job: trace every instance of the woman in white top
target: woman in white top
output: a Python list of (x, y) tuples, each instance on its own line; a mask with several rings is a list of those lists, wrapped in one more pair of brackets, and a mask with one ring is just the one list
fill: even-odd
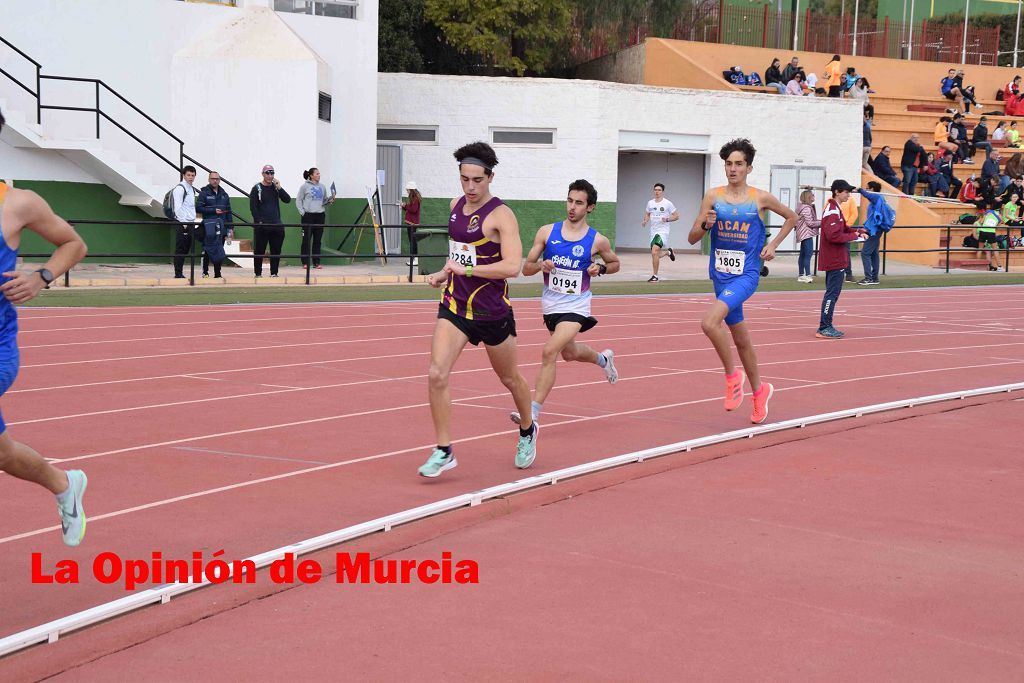
[(1007, 121), (1000, 121), (995, 129), (992, 134), (992, 140), (1003, 140), (1005, 136)]
[(863, 77), (859, 77), (849, 91), (849, 97), (853, 99), (860, 100), (867, 104), (869, 100), (870, 87), (867, 79)]

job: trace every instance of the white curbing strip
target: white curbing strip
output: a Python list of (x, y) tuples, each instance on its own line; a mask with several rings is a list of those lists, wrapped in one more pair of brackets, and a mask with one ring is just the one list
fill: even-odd
[[(390, 531), (393, 527), (463, 507), (479, 505), (483, 501), (600, 471), (671, 454), (764, 434), (904, 408), (1003, 392), (1024, 391), (1024, 382), (905, 399), (799, 418), (707, 436), (597, 460), (456, 496), (361, 523), (246, 558), (261, 569), (288, 553), (298, 556), (383, 531)], [(145, 590), (23, 631), (0, 639), (0, 657), (4, 656), (43, 642), (53, 643), (62, 635), (152, 604), (169, 602), (171, 598), (209, 585), (209, 579), (199, 583), (173, 583)]]

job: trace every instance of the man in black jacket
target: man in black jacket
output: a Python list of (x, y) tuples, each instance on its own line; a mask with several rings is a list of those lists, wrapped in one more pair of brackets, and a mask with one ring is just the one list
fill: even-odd
[(885, 182), (897, 188), (901, 185), (900, 180), (892, 168), (890, 159), (891, 151), (891, 146), (886, 145), (876, 157), (870, 161), (871, 168), (876, 175)]
[(285, 236), (285, 230), (281, 223), (280, 202), (290, 203), (291, 197), (282, 187), (280, 181), (275, 178), (275, 169), (270, 165), (265, 165), (262, 170), (262, 180), (253, 187), (250, 193), (250, 207), (253, 218), (254, 228), (253, 248), (254, 252), (254, 269), (255, 277), (262, 277), (263, 256), (269, 243), (271, 256), (270, 261), (270, 277), (277, 278), (281, 251)]
[(910, 138), (905, 144), (901, 161), (901, 170), (903, 174), (902, 191), (908, 195), (913, 195), (918, 177), (918, 170), (922, 163), (927, 157), (927, 153), (924, 148), (920, 145), (920, 139), (918, 133), (913, 133)]
[(202, 277), (209, 278), (209, 263), (213, 260), (215, 278), (221, 278), (221, 267), (224, 259), (223, 246), (225, 240), (232, 237), (234, 228), (230, 200), (225, 190), (220, 187), (220, 177), (218, 171), (210, 171), (209, 176), (209, 184), (202, 188), (196, 199), (196, 211), (202, 220), (202, 229), (200, 234), (204, 247), (202, 263)]
[(987, 117), (982, 115), (973, 130), (972, 143), (976, 149), (982, 149), (986, 157), (992, 152), (992, 145), (988, 140)]

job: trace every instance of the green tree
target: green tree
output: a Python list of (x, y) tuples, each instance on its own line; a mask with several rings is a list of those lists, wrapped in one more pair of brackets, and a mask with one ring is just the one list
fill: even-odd
[(571, 35), (575, 5), (574, 0), (506, 0), (486, 4), (473, 0), (424, 0), (424, 16), (441, 30), (447, 43), (460, 53), (480, 55), (490, 73), (501, 72), (511, 73), (521, 76), (528, 72), (542, 74), (557, 70), (563, 63)]
[(378, 70), (382, 72), (422, 72), (424, 64), (424, 59), (419, 46), (414, 39), (423, 24), (423, 0), (380, 0), (379, 6), (378, 49)]

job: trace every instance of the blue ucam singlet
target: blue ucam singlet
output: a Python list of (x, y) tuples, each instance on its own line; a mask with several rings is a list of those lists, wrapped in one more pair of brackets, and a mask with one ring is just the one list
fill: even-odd
[(591, 303), (590, 276), (587, 270), (593, 262), (592, 258), (594, 242), (598, 233), (592, 226), (579, 241), (566, 241), (562, 233), (563, 222), (558, 222), (553, 225), (543, 253), (543, 260), (552, 260), (556, 269), (551, 273), (544, 273), (544, 287), (542, 293), (543, 314), (574, 313), (584, 316), (590, 316)]
[[(4, 297), (0, 295), (0, 395), (4, 394), (13, 383), (17, 375), (19, 364), (19, 354), (17, 344), (17, 335), (18, 329), (16, 308)], [(11, 249), (8, 245), (6, 239), (0, 239), (0, 272), (14, 272), (17, 268), (17, 249)], [(2, 218), (4, 201), (8, 191), (8, 186), (0, 182), (0, 218)], [(0, 433), (6, 432), (6, 426), (0, 414)], [(10, 278), (0, 278), (0, 284), (7, 282)], [(2, 222), (0, 222), (0, 236), (2, 236)]]
[(758, 210), (756, 190), (749, 187), (749, 195), (743, 203), (733, 204), (726, 201), (724, 186), (715, 190), (717, 196), (713, 207), (717, 216), (717, 221), (711, 233), (710, 239), (711, 259), (709, 265), (709, 273), (712, 280), (724, 284), (740, 276), (747, 275), (759, 277), (761, 268), (760, 254), (765, 244), (765, 228)]
[(757, 190), (748, 187), (749, 193), (743, 203), (733, 204), (726, 201), (725, 187), (715, 189), (716, 198), (713, 206), (717, 219), (710, 236), (710, 252), (709, 273), (714, 286), (716, 297), (728, 306), (729, 312), (725, 319), (727, 326), (743, 322), (742, 304), (757, 290), (761, 268), (760, 254), (765, 244), (765, 228), (757, 206)]

